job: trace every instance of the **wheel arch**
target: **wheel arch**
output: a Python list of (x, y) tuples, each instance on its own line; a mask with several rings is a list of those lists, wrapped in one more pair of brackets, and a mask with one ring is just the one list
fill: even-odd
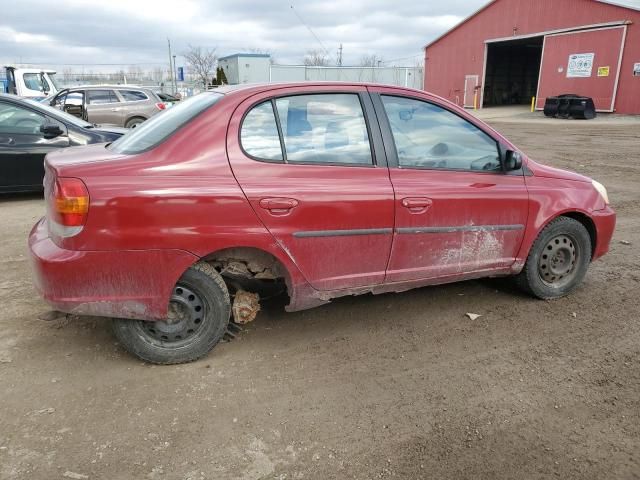
[(148, 120), (148, 117), (145, 116), (137, 113), (129, 116), (125, 119), (124, 123), (125, 127), (131, 120), (138, 119), (142, 120), (143, 122)]
[(574, 208), (568, 208), (543, 219), (539, 217), (529, 224), (528, 231), (524, 239), (512, 268), (513, 273), (517, 273), (521, 271), (528, 257), (536, 239), (542, 230), (555, 220), (561, 217), (565, 217), (573, 219), (577, 221), (584, 226), (588, 233), (591, 241), (591, 256), (592, 258), (596, 249), (597, 235), (597, 230), (594, 222), (588, 212)]
[(239, 246), (219, 249), (204, 256), (199, 260), (211, 264), (223, 277), (227, 283), (231, 277), (244, 277), (249, 280), (256, 281), (282, 281), (290, 298), (293, 296), (295, 285), (300, 281), (295, 277), (296, 272), (290, 271), (295, 265), (287, 265), (286, 260), (280, 257), (275, 253), (259, 247), (251, 246)]
[(579, 211), (569, 211), (561, 214), (550, 220), (547, 224), (559, 217), (566, 217), (571, 218), (577, 221), (583, 225), (587, 231), (589, 235), (591, 242), (591, 257), (593, 257), (596, 248), (597, 236), (597, 232), (595, 224), (592, 218), (587, 214), (583, 212)]

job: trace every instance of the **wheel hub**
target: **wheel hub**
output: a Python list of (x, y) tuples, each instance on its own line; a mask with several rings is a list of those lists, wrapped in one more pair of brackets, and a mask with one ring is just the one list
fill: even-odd
[(558, 235), (550, 240), (545, 247), (540, 258), (538, 269), (540, 276), (544, 282), (555, 285), (567, 283), (572, 279), (575, 274), (578, 255), (574, 240), (567, 235)]
[(205, 314), (205, 305), (197, 293), (193, 290), (180, 284), (175, 287), (170, 300), (167, 319), (162, 321), (148, 322), (143, 322), (143, 329), (146, 334), (156, 340), (165, 343), (181, 343), (196, 335), (202, 326), (202, 321)]

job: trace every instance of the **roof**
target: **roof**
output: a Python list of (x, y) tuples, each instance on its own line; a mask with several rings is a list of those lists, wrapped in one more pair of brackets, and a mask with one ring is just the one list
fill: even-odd
[[(466, 23), (472, 18), (476, 16), (499, 0), (492, 0), (461, 21), (424, 46), (425, 49), (434, 44), (446, 36)], [(640, 11), (640, 0), (591, 0), (620, 7)]]
[(386, 87), (405, 91), (425, 93), (425, 91), (413, 89), (414, 88), (400, 86), (367, 82), (333, 81), (292, 81), (290, 82), (277, 82), (271, 83), (265, 82), (253, 83), (230, 85), (226, 85), (207, 91), (209, 93), (234, 94), (247, 91), (255, 93), (286, 88), (327, 87), (343, 86), (358, 87)]
[(270, 54), (248, 53), (237, 53), (223, 57), (219, 57), (218, 61), (224, 60), (228, 60), (234, 58), (238, 58), (242, 57), (243, 58), (248, 57), (269, 58)]

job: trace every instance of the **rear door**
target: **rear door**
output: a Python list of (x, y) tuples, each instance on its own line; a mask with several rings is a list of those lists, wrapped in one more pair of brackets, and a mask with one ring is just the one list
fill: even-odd
[[(0, 101), (0, 191), (11, 191), (32, 190), (41, 188), (44, 174), (43, 162), (46, 154), (55, 149), (68, 146), (69, 142), (64, 125), (46, 116), (27, 108), (8, 102)], [(40, 127), (52, 123), (57, 124), (65, 133), (58, 137), (51, 139), (45, 139)]]
[(107, 125), (123, 125), (124, 112), (119, 99), (116, 95), (113, 90), (106, 89), (104, 90), (86, 90), (86, 104), (88, 122)]
[(473, 108), (477, 107), (477, 100), (478, 75), (465, 75), (465, 88), (463, 102), (463, 106), (466, 108)]
[(377, 124), (368, 120), (375, 118), (366, 88), (342, 86), (323, 89), (315, 87), (281, 89), (253, 96), (240, 105), (231, 119), (227, 141), (229, 160), (235, 175), (256, 213), (313, 287), (322, 290), (335, 290), (379, 284), (383, 282), (391, 246), (393, 223), (393, 194)]
[(418, 94), (410, 97), (393, 89), (379, 88), (373, 98), (381, 124), (390, 167), (390, 176), (395, 192), (395, 209), (396, 227), (386, 281), (390, 283), (422, 279), (462, 277), (466, 274), (504, 269), (513, 264), (523, 236), (528, 213), (528, 196), (522, 171), (505, 173), (501, 167), (498, 142), (470, 120)]

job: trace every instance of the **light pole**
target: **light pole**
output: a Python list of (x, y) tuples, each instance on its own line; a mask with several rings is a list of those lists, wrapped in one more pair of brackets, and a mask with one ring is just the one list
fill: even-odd
[(172, 65), (172, 61), (171, 46), (169, 38), (167, 38), (168, 44), (169, 57), (170, 77), (171, 82), (175, 85), (174, 74), (173, 68)]
[(172, 74), (174, 81), (174, 96), (177, 92), (177, 84), (176, 61), (176, 55), (173, 55), (173, 68), (172, 70), (173, 74)]

